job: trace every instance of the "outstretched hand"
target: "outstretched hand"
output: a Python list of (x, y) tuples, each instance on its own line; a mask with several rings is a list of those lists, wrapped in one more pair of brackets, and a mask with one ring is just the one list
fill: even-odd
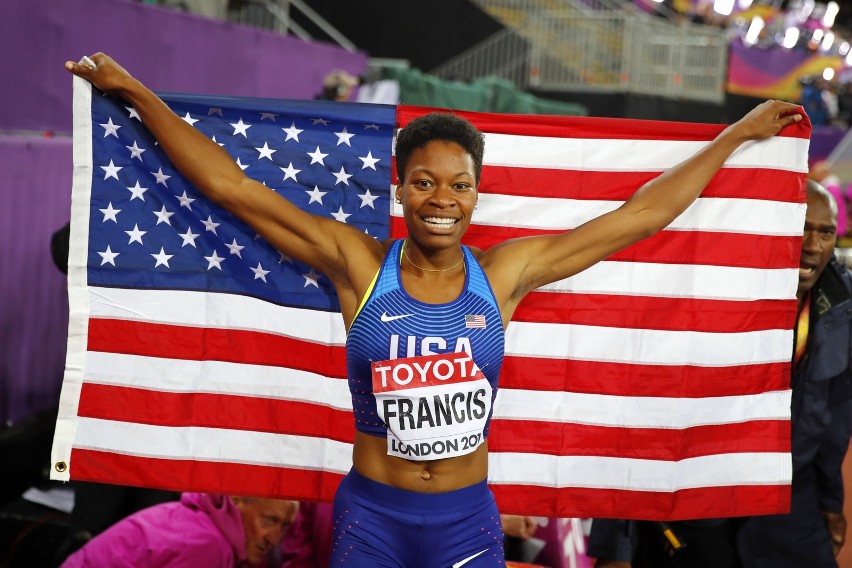
[(786, 126), (799, 122), (803, 119), (804, 112), (801, 106), (775, 100), (768, 100), (753, 109), (741, 119), (729, 127), (735, 130), (747, 140), (759, 140), (768, 138), (775, 135)]
[(119, 95), (134, 78), (111, 58), (103, 53), (99, 52), (90, 56), (90, 60), (95, 63), (94, 67), (83, 61), (77, 62), (69, 61), (65, 62), (65, 68), (75, 75), (87, 80), (98, 89), (108, 94), (115, 94)]

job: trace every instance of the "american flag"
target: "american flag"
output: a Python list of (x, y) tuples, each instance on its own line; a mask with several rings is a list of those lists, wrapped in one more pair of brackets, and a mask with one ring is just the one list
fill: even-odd
[[(524, 300), (508, 329), (506, 355), (490, 438), (490, 482), (502, 511), (564, 517), (691, 518), (780, 512), (788, 505), (790, 392), (788, 388), (809, 126), (800, 124), (765, 142), (747, 144), (731, 157), (698, 201), (663, 233), (618, 253), (581, 274), (533, 292)], [(345, 332), (328, 278), (282, 255), (233, 216), (208, 202), (177, 173), (130, 108), (75, 79), (75, 160), (69, 288), (71, 316), (68, 357), (53, 452), (53, 477), (220, 493), (328, 500), (350, 465), (354, 430), (344, 364)], [(644, 182), (695, 152), (722, 130), (717, 126), (603, 119), (461, 113), (487, 134), (479, 205), (466, 242), (484, 249), (507, 238), (567, 230), (616, 207)], [(392, 133), (428, 108), (185, 96), (163, 97), (176, 113), (225, 148), (246, 173), (310, 212), (352, 224), (378, 239), (405, 235), (400, 208), (392, 203)]]
[(465, 315), (465, 328), (477, 328), (486, 329), (486, 321), (484, 315)]

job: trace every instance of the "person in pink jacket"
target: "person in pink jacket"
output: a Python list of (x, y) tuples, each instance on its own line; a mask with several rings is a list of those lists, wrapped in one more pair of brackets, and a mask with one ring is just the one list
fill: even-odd
[(183, 493), (179, 502), (164, 503), (140, 511), (120, 521), (93, 539), (65, 561), (61, 568), (159, 568), (163, 567), (176, 568), (228, 568), (257, 565), (264, 562), (295, 518), (298, 504), (292, 501), (189, 493)]

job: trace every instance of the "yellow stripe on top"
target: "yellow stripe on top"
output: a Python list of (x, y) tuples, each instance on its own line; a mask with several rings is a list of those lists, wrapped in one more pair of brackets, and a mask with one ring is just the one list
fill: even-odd
[(378, 279), (379, 274), (381, 270), (381, 266), (377, 270), (370, 284), (357, 309), (352, 321), (354, 322), (367, 302), (373, 290)]
[[(353, 323), (360, 313), (370, 297), (375, 286), (382, 268), (380, 265), (374, 276), (357, 309), (352, 321)], [(407, 239), (400, 248), (400, 252), (398, 261), (401, 266), (404, 252), (404, 249)]]

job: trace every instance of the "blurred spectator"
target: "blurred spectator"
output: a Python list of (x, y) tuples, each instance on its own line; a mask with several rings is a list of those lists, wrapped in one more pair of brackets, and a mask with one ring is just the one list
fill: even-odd
[(359, 78), (348, 73), (342, 70), (333, 70), (323, 79), (323, 91), (315, 97), (318, 100), (332, 100), (342, 102), (350, 100), (354, 88), (360, 84)]
[(813, 164), (810, 169), (807, 177), (819, 183), (834, 197), (838, 209), (837, 230), (837, 236), (845, 235), (848, 229), (846, 200), (843, 194), (841, 183), (838, 177), (832, 173), (828, 163), (824, 161), (820, 161)]
[(154, 506), (127, 517), (93, 539), (64, 563), (63, 568), (89, 567), (94, 568), (127, 567), (150, 568), (168, 567), (172, 568), (257, 566), (264, 564), (286, 530), (292, 523), (298, 507), (297, 502), (268, 499), (189, 493), (184, 493), (179, 502), (166, 503)]
[(825, 82), (821, 79), (816, 79), (812, 77), (806, 77), (801, 80), (803, 85), (801, 97), (801, 103), (807, 114), (813, 126), (823, 126), (828, 124), (829, 116), (829, 112), (822, 94), (822, 87)]
[(823, 81), (822, 86), (822, 92), (821, 92), (828, 116), (828, 124), (835, 124), (839, 114), (839, 102), (836, 82), (832, 81)]
[(852, 86), (848, 83), (841, 83), (838, 87), (837, 97), (838, 103), (838, 126), (847, 127), (852, 123)]
[(332, 541), (332, 518), (333, 506), (329, 503), (302, 502), (300, 506), (291, 530), (287, 532), (281, 542), (281, 568), (316, 568), (329, 566)]

